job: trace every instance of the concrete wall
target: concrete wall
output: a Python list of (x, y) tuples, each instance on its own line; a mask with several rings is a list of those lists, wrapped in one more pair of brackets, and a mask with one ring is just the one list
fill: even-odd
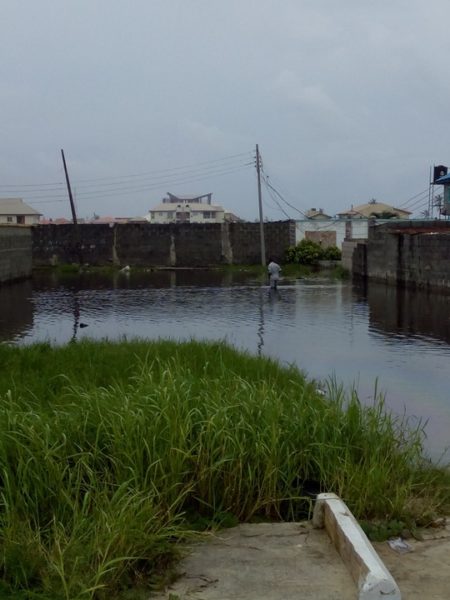
[(370, 227), (367, 248), (367, 277), (372, 280), (404, 285), (415, 288), (450, 290), (450, 221), (397, 221), (393, 223)]
[(0, 226), (0, 283), (1, 283), (31, 276), (32, 264), (32, 241), (31, 228), (22, 226)]
[[(259, 223), (185, 224), (174, 224), (164, 225), (140, 223), (114, 224), (83, 224), (76, 227), (72, 224), (60, 225), (41, 225), (33, 228), (33, 262), (36, 266), (63, 263), (79, 262), (81, 256), (83, 262), (95, 265), (117, 264), (122, 265), (193, 267), (210, 266), (224, 264), (256, 264), (260, 262), (260, 242)], [(273, 255), (281, 260), (287, 247), (295, 244), (295, 221), (281, 221), (264, 223), (267, 256)]]
[(366, 256), (367, 240), (345, 240), (342, 245), (342, 256), (341, 263), (344, 268), (350, 271), (353, 275), (365, 277), (366, 273)]

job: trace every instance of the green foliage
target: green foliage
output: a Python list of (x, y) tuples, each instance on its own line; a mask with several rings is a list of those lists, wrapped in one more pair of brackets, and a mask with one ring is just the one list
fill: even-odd
[(288, 263), (295, 263), (305, 265), (315, 265), (321, 260), (340, 260), (341, 256), (341, 251), (335, 246), (324, 248), (319, 244), (311, 240), (303, 239), (296, 246), (292, 246), (287, 249), (285, 255), (285, 261)]
[(329, 246), (323, 250), (323, 260), (337, 260), (335, 261), (341, 260), (341, 250), (335, 246)]
[(323, 251), (320, 245), (311, 240), (303, 239), (295, 246), (288, 248), (285, 257), (286, 262), (298, 263), (305, 265), (312, 265), (317, 263), (322, 257)]
[(282, 368), (274, 361), (252, 357), (218, 343), (132, 342), (114, 343), (85, 341), (58, 348), (43, 344), (26, 347), (0, 346), (0, 570), (5, 597), (49, 599), (103, 599), (159, 581), (178, 554), (179, 543), (195, 529), (233, 525), (239, 521), (259, 519), (298, 519), (311, 514), (311, 488), (340, 494), (358, 518), (415, 523), (432, 512), (450, 509), (450, 473), (430, 464), (422, 457), (422, 429), (410, 430), (406, 421), (388, 414), (380, 397), (369, 408), (361, 404), (355, 392), (348, 394), (330, 380), (326, 396), (318, 395), (315, 385), (295, 368)]
[(374, 217), (378, 219), (386, 219), (398, 218), (398, 214), (390, 211), (383, 211), (379, 213), (372, 212), (374, 213), (371, 213), (371, 217)]
[(372, 541), (380, 542), (395, 537), (405, 536), (406, 533), (410, 534), (410, 533), (405, 522), (394, 519), (395, 520), (381, 521), (382, 522), (374, 521), (373, 522), (367, 521), (361, 521), (360, 523), (361, 527), (369, 539)]
[(56, 267), (55, 267), (58, 272), (65, 274), (78, 274), (80, 271), (80, 265), (78, 264), (72, 263), (68, 263), (66, 264), (61, 264)]

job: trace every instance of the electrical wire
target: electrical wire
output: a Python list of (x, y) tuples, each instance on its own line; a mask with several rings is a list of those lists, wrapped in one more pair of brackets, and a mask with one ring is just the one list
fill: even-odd
[(302, 211), (298, 209), (287, 201), (282, 195), (269, 181), (269, 176), (264, 172), (262, 172), (263, 180), (268, 188), (270, 188), (277, 196), (281, 200), (288, 206), (300, 214), (304, 217), (306, 217), (305, 213)]
[[(244, 170), (248, 170), (248, 165), (237, 168), (217, 171), (203, 176), (195, 177), (186, 177), (178, 179), (165, 180), (156, 184), (141, 186), (130, 187), (125, 189), (124, 188), (117, 190), (90, 192), (82, 192), (78, 193), (73, 187), (75, 198), (79, 201), (93, 199), (97, 199), (127, 194), (132, 194), (159, 189), (163, 186), (174, 186), (182, 184), (203, 181), (213, 178), (227, 176)], [(38, 197), (44, 197), (47, 199), (41, 202), (51, 202), (64, 201), (66, 196), (55, 195), (53, 198), (48, 196), (35, 196)], [(40, 203), (38, 201), (31, 199), (29, 204)]]
[[(251, 166), (253, 163), (243, 163), (241, 162), (234, 165), (226, 165), (211, 167), (206, 168), (208, 169), (193, 170), (185, 172), (176, 173), (169, 175), (162, 175), (146, 180), (131, 182), (113, 182), (88, 186), (87, 192), (83, 191), (83, 193), (95, 193), (97, 187), (99, 192), (113, 190), (125, 190), (133, 189), (137, 186), (154, 185), (161, 185), (167, 182), (170, 183), (175, 178), (183, 178), (213, 174)], [(76, 180), (73, 185), (82, 190), (87, 186), (79, 186)]]
[(201, 166), (219, 162), (226, 162), (233, 159), (246, 156), (248, 159), (252, 156), (251, 152), (244, 152), (246, 153), (241, 153), (198, 163), (192, 163), (188, 165), (144, 172), (132, 174), (116, 176), (114, 177), (104, 177), (98, 178), (77, 180), (77, 183), (86, 183), (105, 180), (112, 181), (119, 179), (146, 177), (161, 173), (165, 173), (183, 170), (197, 169)]
[(426, 193), (427, 195), (429, 192), (429, 188), (426, 188), (426, 189), (420, 192), (403, 202), (396, 207), (399, 208), (408, 205), (409, 202), (422, 195)]
[[(252, 164), (248, 162), (244, 163), (242, 157), (251, 158), (251, 153), (247, 152), (184, 166), (119, 176), (77, 180), (72, 178), (72, 185), (80, 188), (84, 191), (95, 191), (95, 188), (104, 188), (123, 189), (127, 191), (137, 184), (143, 185), (147, 183), (152, 184), (170, 182), (171, 178), (175, 178), (214, 173), (218, 170), (235, 168)], [(51, 183), (21, 184), (0, 184), (0, 193), (12, 193), (30, 196), (32, 194), (55, 192), (65, 193), (65, 184), (61, 182), (53, 182)], [(132, 181), (140, 179), (143, 181)], [(90, 181), (91, 185), (87, 185)]]
[(17, 194), (17, 188), (20, 190), (28, 188), (34, 188), (35, 190), (39, 190), (46, 191), (46, 189), (57, 189), (64, 188), (65, 184), (62, 182), (52, 182), (54, 183), (26, 184), (0, 184), (0, 189), (2, 193), (6, 193), (10, 191)]
[[(136, 183), (136, 185), (129, 185), (124, 187), (120, 186), (108, 189), (77, 191), (77, 196), (85, 198), (106, 197), (110, 195), (116, 195), (126, 193), (143, 191), (157, 189), (165, 186), (169, 187), (175, 185), (192, 181), (198, 181), (209, 178), (226, 174), (230, 174), (248, 168), (248, 164), (230, 169), (219, 169), (201, 174), (197, 175), (195, 174), (183, 176), (179, 178), (167, 178), (158, 181), (146, 183)], [(34, 198), (65, 197), (65, 193), (51, 196), (47, 194), (40, 194), (33, 196)], [(75, 182), (72, 185), (73, 190), (79, 189)]]
[(167, 179), (151, 184), (134, 186), (126, 188), (114, 188), (111, 190), (102, 190), (90, 192), (77, 191), (76, 196), (81, 199), (89, 199), (120, 195), (126, 193), (149, 191), (162, 188), (163, 186), (167, 187), (174, 186), (181, 184), (202, 181), (217, 177), (233, 174), (244, 170), (248, 170), (248, 164), (231, 169), (218, 170), (204, 174), (204, 175), (181, 177), (177, 179)]
[(292, 220), (292, 217), (285, 211), (276, 198), (273, 193), (271, 188), (264, 177), (262, 178), (263, 182), (268, 192), (272, 199), (276, 204), (281, 212), (290, 220)]

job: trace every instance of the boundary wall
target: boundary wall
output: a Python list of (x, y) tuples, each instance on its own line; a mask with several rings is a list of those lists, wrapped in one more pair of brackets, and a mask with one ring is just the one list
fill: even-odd
[[(33, 266), (40, 266), (82, 262), (94, 265), (123, 265), (169, 267), (203, 267), (228, 264), (258, 264), (261, 260), (259, 223), (242, 222), (238, 223), (203, 224), (174, 224), (162, 225), (146, 223), (106, 224), (88, 224), (40, 225), (33, 228)], [(295, 220), (264, 223), (266, 254), (267, 258), (272, 255), (282, 261), (286, 248), (295, 244)]]
[(26, 226), (0, 225), (0, 284), (6, 282), (24, 278), (31, 276), (32, 266), (32, 237), (31, 228)]
[(374, 225), (369, 228), (369, 236), (367, 244), (367, 279), (421, 289), (450, 291), (450, 221), (397, 221), (390, 224)]

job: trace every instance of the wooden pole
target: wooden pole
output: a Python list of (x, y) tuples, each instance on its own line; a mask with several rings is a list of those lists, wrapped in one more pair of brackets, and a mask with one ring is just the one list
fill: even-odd
[(428, 218), (432, 218), (432, 186), (434, 169), (430, 166), (429, 184), (428, 199)]
[(261, 174), (260, 172), (261, 162), (258, 143), (256, 146), (256, 166), (257, 172), (258, 194), (259, 209), (260, 227), (260, 233), (261, 255), (261, 263), (264, 268), (266, 265), (265, 241), (264, 230), (263, 212), (262, 205), (261, 180)]
[(61, 152), (63, 163), (64, 168), (67, 187), (69, 198), (71, 209), (73, 222), (75, 226), (76, 225), (78, 224), (77, 219), (74, 203), (72, 193), (71, 187), (65, 159), (64, 152), (61, 148)]
[(61, 153), (62, 157), (66, 180), (67, 186), (71, 209), (74, 228), (74, 239), (76, 248), (76, 252), (78, 255), (80, 265), (84, 264), (83, 263), (83, 259), (80, 238), (80, 233), (76, 213), (68, 172), (67, 168), (63, 149), (61, 149)]

